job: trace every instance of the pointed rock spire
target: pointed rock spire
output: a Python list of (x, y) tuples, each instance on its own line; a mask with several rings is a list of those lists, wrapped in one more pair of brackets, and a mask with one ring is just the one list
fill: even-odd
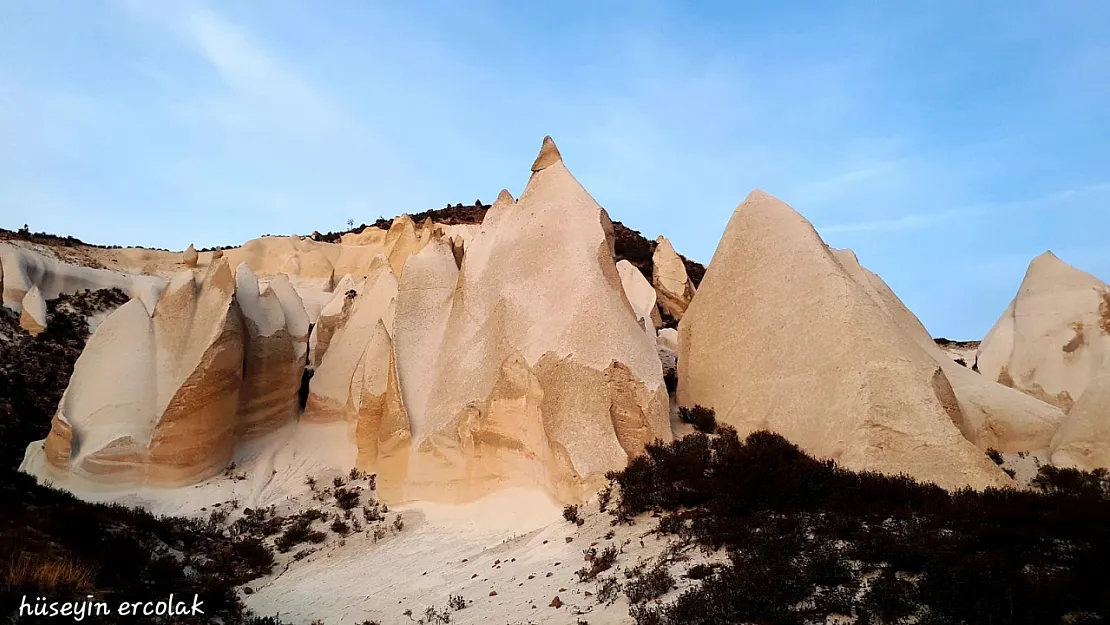
[[(679, 324), (678, 401), (681, 406), (699, 405), (715, 409), (718, 421), (735, 427), (743, 435), (763, 428), (783, 435), (810, 454), (833, 458), (850, 469), (906, 474), (950, 488), (1002, 486), (1008, 478), (964, 437), (953, 421), (962, 416), (950, 385), (937, 362), (903, 333), (834, 257), (810, 223), (787, 204), (756, 190), (734, 211), (699, 289)], [(805, 415), (821, 414), (820, 425)]]
[(190, 244), (183, 254), (183, 261), (186, 266), (192, 268), (197, 266), (198, 262), (198, 254), (193, 244)]
[(562, 162), (562, 157), (556, 145), (550, 136), (545, 136), (540, 151), (531, 168), (531, 172), (538, 172), (558, 162)]
[(494, 205), (511, 205), (516, 203), (516, 201), (510, 192), (506, 189), (502, 189), (499, 193), (495, 201)]

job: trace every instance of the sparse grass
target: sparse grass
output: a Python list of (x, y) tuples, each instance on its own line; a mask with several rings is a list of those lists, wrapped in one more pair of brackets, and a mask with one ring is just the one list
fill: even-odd
[(92, 589), (95, 578), (95, 568), (66, 557), (55, 559), (41, 559), (26, 553), (18, 554), (10, 554), (2, 575), (5, 586), (10, 589), (30, 587), (38, 588), (51, 593), (61, 590), (81, 592)]

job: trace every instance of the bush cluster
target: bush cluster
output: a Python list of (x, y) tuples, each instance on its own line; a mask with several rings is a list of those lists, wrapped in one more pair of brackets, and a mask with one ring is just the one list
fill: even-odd
[(1006, 489), (948, 491), (904, 477), (844, 470), (831, 461), (814, 460), (777, 434), (755, 432), (742, 441), (731, 427), (721, 427), (714, 438), (699, 432), (666, 444), (652, 444), (624, 470), (609, 474), (619, 493), (613, 512), (623, 521), (649, 511), (661, 516), (658, 530), (711, 549), (726, 549), (727, 564), (696, 571), (703, 582), (664, 606), (635, 609), (637, 623), (788, 623), (823, 622), (831, 615), (849, 615), (859, 623), (1005, 623), (1026, 624), (1099, 622), (1110, 617), (1110, 570), (1103, 564), (1110, 549), (1110, 484), (1104, 471), (1090, 473), (1045, 467), (1034, 482), (1037, 491)]
[(696, 430), (708, 434), (714, 434), (717, 428), (717, 423), (714, 410), (698, 405), (691, 407), (679, 407), (679, 417), (682, 422), (693, 425)]

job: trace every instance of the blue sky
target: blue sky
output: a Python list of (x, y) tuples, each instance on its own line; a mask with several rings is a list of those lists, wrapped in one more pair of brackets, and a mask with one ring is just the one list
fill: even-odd
[(0, 225), (71, 234), (94, 243), (180, 248), (235, 243), (266, 233), (308, 233), (459, 202), (491, 201), (502, 187), (519, 194), (543, 135), (553, 135), (571, 169), (612, 216), (650, 237), (665, 233), (681, 253), (708, 263), (731, 212), (753, 187), (777, 195), (808, 217), (832, 246), (854, 248), (864, 264), (884, 277), (936, 336), (980, 339), (1009, 302), (1030, 259), (1047, 249), (1106, 280), (1110, 274), (1110, 2), (657, 2), (373, 2), (360, 0), (235, 2), (0, 0)]

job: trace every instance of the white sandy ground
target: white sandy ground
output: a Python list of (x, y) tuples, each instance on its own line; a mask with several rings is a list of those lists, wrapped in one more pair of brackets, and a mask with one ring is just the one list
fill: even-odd
[[(384, 625), (411, 623), (421, 618), (428, 607), (446, 611), (450, 595), (462, 595), (468, 607), (451, 613), (451, 624), (577, 624), (580, 619), (592, 625), (632, 622), (623, 592), (611, 606), (596, 601), (597, 581), (579, 582), (574, 572), (586, 565), (582, 550), (613, 545), (623, 548), (614, 568), (602, 574), (626, 582), (623, 570), (660, 556), (670, 543), (649, 534), (656, 520), (642, 517), (634, 526), (611, 526), (612, 516), (598, 511), (597, 497), (581, 507), (585, 524), (578, 527), (562, 519), (562, 508), (540, 491), (511, 488), (464, 506), (421, 502), (389, 507), (385, 537), (376, 541), (366, 522), (363, 531), (343, 538), (327, 529), (328, 523), (318, 521), (312, 526), (329, 536), (321, 545), (302, 544), (277, 557), (273, 574), (247, 583), (241, 593), (248, 606), (263, 617), (278, 614), (285, 623), (308, 625), (318, 618), (326, 625), (358, 624), (370, 618)], [(40, 442), (29, 445), (22, 469), (90, 501), (115, 502), (144, 508), (154, 513), (206, 518), (216, 509), (233, 510), (226, 523), (233, 523), (245, 508), (275, 506), (278, 515), (286, 516), (311, 507), (334, 512), (334, 506), (315, 501), (305, 477), (314, 476), (321, 491), (353, 465), (355, 448), (347, 439), (346, 424), (320, 425), (297, 424), (241, 446), (232, 469), (195, 486), (169, 489), (148, 487), (124, 492), (50, 475), (44, 466)], [(707, 561), (707, 555), (691, 550), (689, 560), (672, 566), (677, 588), (661, 599), (672, 600), (691, 584), (681, 574), (691, 566)], [(306, 547), (316, 551), (298, 561), (292, 555)], [(405, 524), (399, 532), (392, 524), (398, 513)], [(557, 595), (564, 606), (550, 607)], [(403, 614), (411, 609), (413, 621)], [(362, 522), (361, 509), (354, 516)]]
[[(463, 596), (468, 607), (451, 613), (451, 624), (577, 623), (580, 619), (591, 624), (632, 623), (624, 595), (608, 606), (597, 603), (597, 582), (579, 582), (575, 571), (585, 565), (582, 551), (594, 545), (599, 551), (609, 545), (624, 546), (614, 568), (602, 574), (626, 581), (622, 571), (661, 554), (670, 542), (645, 533), (655, 525), (653, 519), (643, 519), (633, 526), (610, 526), (612, 516), (597, 512), (596, 500), (584, 506), (586, 523), (579, 528), (561, 518), (561, 511), (536, 491), (508, 490), (465, 506), (416, 505), (402, 509), (405, 528), (375, 543), (366, 533), (327, 543), (323, 549), (271, 577), (250, 583), (254, 594), (245, 596), (247, 605), (261, 615), (279, 614), (282, 619), (298, 624), (320, 619), (327, 625), (376, 620), (384, 625), (411, 622), (404, 612), (411, 610), (413, 619), (419, 619), (428, 607), (445, 610), (451, 595)], [(690, 584), (679, 576), (692, 565), (706, 561), (706, 555), (692, 551), (690, 560), (674, 566), (678, 587), (662, 599), (672, 599)], [(564, 604), (560, 608), (551, 607), (555, 596)]]

